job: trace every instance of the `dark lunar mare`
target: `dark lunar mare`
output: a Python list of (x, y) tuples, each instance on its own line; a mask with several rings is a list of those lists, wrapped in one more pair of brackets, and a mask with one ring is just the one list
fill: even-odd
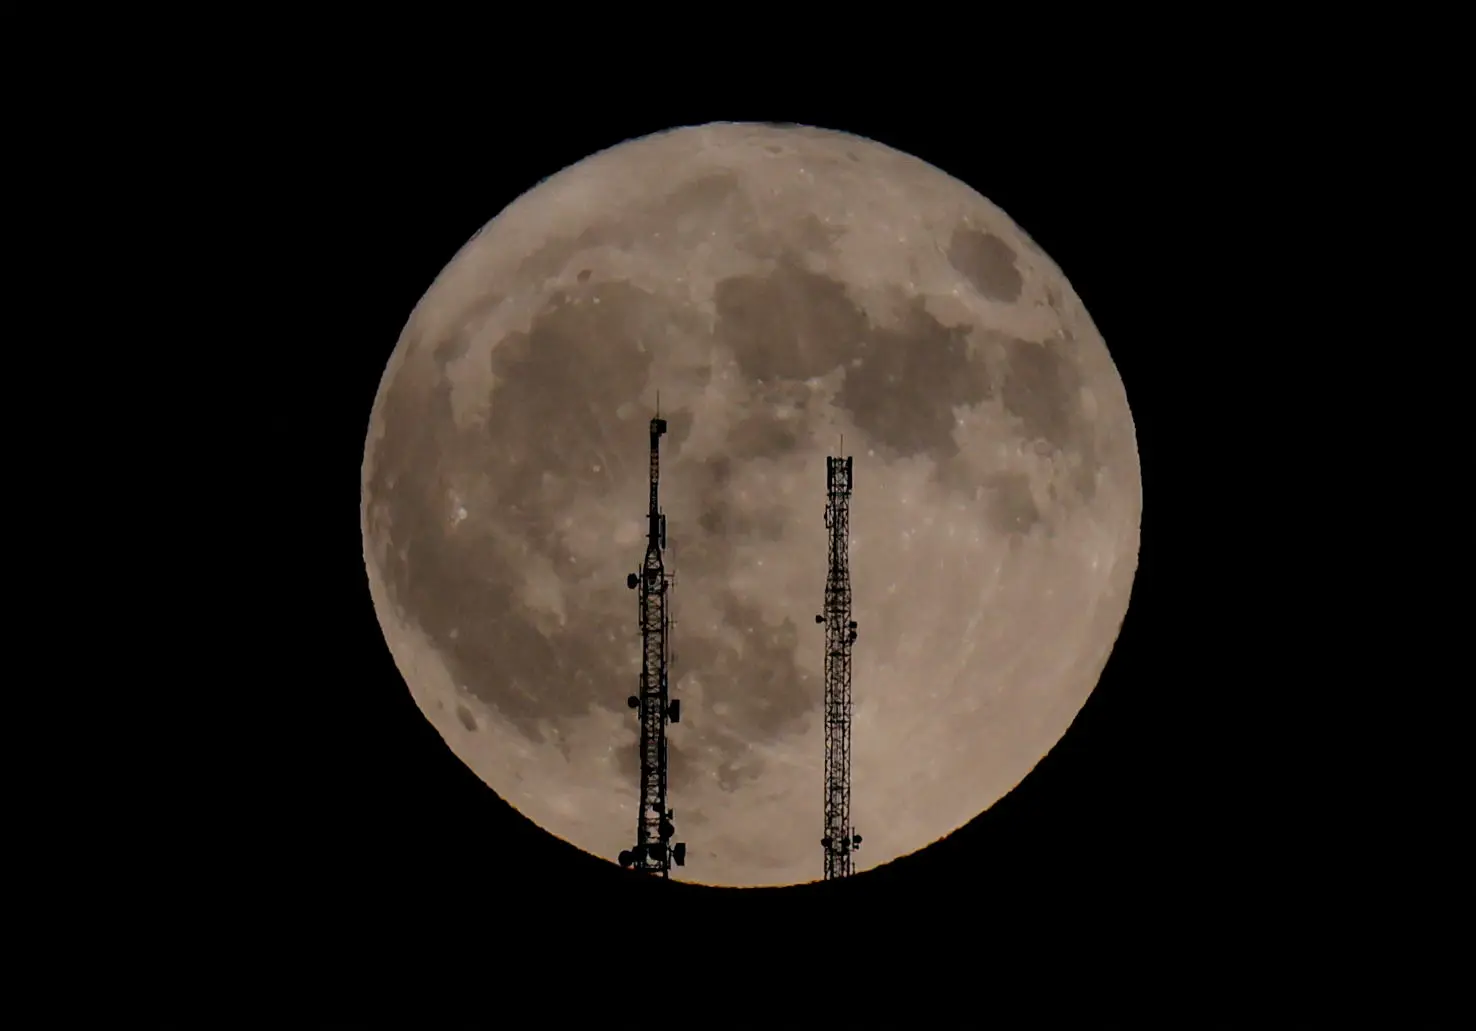
[(958, 226), (951, 236), (947, 256), (951, 265), (965, 277), (981, 295), (991, 300), (1009, 303), (1019, 299), (1023, 286), (1023, 279), (1016, 262), (1016, 256), (1008, 244), (996, 235), (967, 226)]
[[(383, 433), (369, 473), (370, 525), (383, 540), (383, 575), (394, 603), (430, 638), (455, 680), (530, 740), (567, 749), (560, 726), (596, 706), (629, 715), (624, 705), (638, 644), (633, 601), (621, 582), (565, 587), (566, 623), (561, 627), (526, 610), (516, 596), (530, 555), (543, 556), (559, 571), (572, 567), (556, 526), (577, 500), (619, 495), (617, 476), (645, 478), (644, 410), (620, 412), (647, 387), (651, 349), (677, 345), (658, 336), (672, 321), (665, 302), (623, 283), (600, 283), (553, 295), (525, 333), (512, 333), (491, 351), (496, 388), (485, 425), (472, 430), (455, 426), (444, 376), (431, 386), (409, 374), (392, 381), (382, 404)], [(672, 525), (682, 543), (675, 611), (680, 621), (683, 586), (706, 593), (743, 641), (707, 636), (696, 626), (678, 626), (678, 669), (701, 671), (710, 713), (690, 715), (672, 742), (671, 787), (678, 792), (698, 769), (685, 756), (700, 750), (726, 791), (760, 774), (748, 743), (779, 738), (818, 702), (818, 686), (793, 661), (798, 629), (788, 622), (768, 626), (759, 610), (726, 587), (733, 580), (735, 547), (748, 535), (777, 540), (785, 525), (777, 511), (714, 523), (732, 512), (722, 499), (731, 473), (725, 462), (683, 460), (678, 447), (665, 464), (666, 476), (695, 479), (703, 513), (690, 525)], [(450, 491), (457, 477), (486, 477), (494, 487), (495, 513), (474, 513), (452, 529)], [(798, 445), (793, 434), (767, 432), (759, 418), (733, 440), (745, 457), (783, 454)], [(696, 413), (668, 413), (676, 444), (689, 433)], [(633, 785), (639, 768), (634, 748), (618, 753)], [(598, 453), (613, 458), (596, 473), (588, 457)], [(436, 349), (437, 361), (459, 355), (460, 348)], [(728, 707), (721, 719), (710, 711), (719, 700)]]

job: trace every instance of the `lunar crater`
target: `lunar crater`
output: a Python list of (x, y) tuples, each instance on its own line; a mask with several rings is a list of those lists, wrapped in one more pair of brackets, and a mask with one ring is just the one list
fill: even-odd
[(478, 730), (478, 725), (474, 716), (470, 710), (464, 705), (457, 705), (456, 710), (456, 714), (458, 719), (464, 728), (469, 731), (474, 731)]

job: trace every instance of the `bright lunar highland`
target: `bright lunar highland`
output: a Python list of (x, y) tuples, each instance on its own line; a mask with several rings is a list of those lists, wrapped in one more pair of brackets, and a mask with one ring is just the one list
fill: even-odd
[(508, 206), (453, 258), (409, 317), (373, 403), (363, 463), (362, 530), (369, 587), (389, 648), (418, 705), (455, 753), (494, 791), (547, 831), (609, 861), (635, 842), (638, 720), (626, 704), (640, 677), (638, 598), (625, 584), (645, 554), (648, 424), (658, 405), (670, 428), (662, 443), (661, 492), (674, 575), (671, 686), (683, 717), (670, 727), (669, 803), (688, 858), (672, 877), (715, 885), (785, 885), (823, 876), (823, 678), (826, 454), (855, 455), (849, 566), (859, 635), (853, 651), (853, 823), (865, 841), (853, 859), (858, 872), (915, 851), (961, 827), (1011, 790), (1062, 737), (1099, 679), (1126, 613), (1137, 559), (1142, 495), (1134, 428), (1123, 385), (1101, 336), (1061, 270), (996, 206), (934, 166), (864, 138), (795, 125), (715, 124), (675, 130), (615, 146), (550, 177)]

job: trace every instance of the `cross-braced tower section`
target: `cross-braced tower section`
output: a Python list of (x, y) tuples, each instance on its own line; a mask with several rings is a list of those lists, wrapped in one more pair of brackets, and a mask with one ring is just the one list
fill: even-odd
[(824, 835), (821, 842), (825, 858), (824, 880), (849, 876), (852, 871), (852, 854), (863, 841), (850, 822), (851, 771), (851, 649), (857, 637), (857, 624), (851, 617), (851, 590), (848, 563), (848, 531), (853, 462), (852, 457), (827, 457), (827, 504), (824, 517), (829, 533), (829, 562), (823, 614), (815, 616), (817, 624), (825, 624), (825, 768)]
[(686, 845), (670, 841), (674, 836), (673, 811), (667, 808), (667, 755), (666, 724), (680, 722), (680, 702), (669, 699), (668, 676), (670, 661), (670, 604), (672, 579), (664, 568), (663, 555), (666, 548), (666, 519), (659, 506), (659, 442), (668, 425), (659, 415), (650, 422), (648, 533), (647, 547), (641, 572), (627, 575), (627, 587), (639, 591), (639, 622), (642, 638), (642, 665), (638, 692), (626, 701), (640, 719), (639, 746), (641, 769), (635, 846), (619, 855), (620, 866), (669, 878), (671, 863), (684, 866)]

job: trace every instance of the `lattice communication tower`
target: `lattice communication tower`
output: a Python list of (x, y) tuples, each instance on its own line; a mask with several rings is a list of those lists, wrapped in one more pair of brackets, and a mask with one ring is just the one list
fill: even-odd
[(851, 649), (857, 637), (857, 624), (851, 617), (851, 591), (848, 563), (848, 530), (853, 458), (827, 457), (827, 504), (824, 518), (829, 531), (829, 562), (823, 614), (815, 615), (816, 624), (825, 624), (825, 771), (824, 836), (821, 842), (825, 859), (824, 880), (849, 876), (852, 871), (852, 854), (863, 842), (850, 822), (851, 778)]
[(661, 513), (658, 499), (660, 439), (668, 425), (659, 415), (650, 422), (648, 536), (642, 571), (627, 575), (627, 588), (639, 591), (639, 622), (642, 638), (642, 664), (638, 694), (628, 697), (627, 704), (636, 711), (640, 720), (639, 748), (641, 765), (639, 805), (634, 848), (620, 852), (619, 865), (669, 878), (671, 865), (685, 866), (686, 843), (671, 843), (675, 833), (673, 811), (667, 808), (667, 755), (666, 724), (680, 722), (680, 701), (669, 699), (668, 676), (670, 661), (670, 602), (672, 578), (664, 569), (663, 554), (666, 548), (666, 517)]

